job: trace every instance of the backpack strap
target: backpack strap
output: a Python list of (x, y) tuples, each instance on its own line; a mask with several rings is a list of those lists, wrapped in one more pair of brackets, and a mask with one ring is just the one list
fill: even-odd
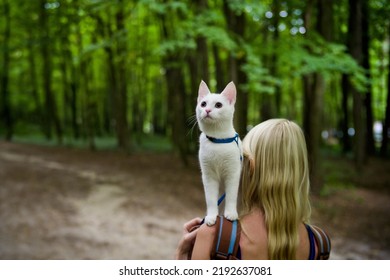
[(316, 242), (319, 251), (318, 253), (317, 260), (328, 260), (330, 255), (331, 247), (331, 241), (329, 236), (325, 231), (320, 228), (312, 225), (310, 226), (314, 235), (314, 238)]
[(211, 252), (211, 259), (222, 260), (234, 260), (238, 259), (237, 255), (239, 250), (239, 244), (241, 229), (240, 222), (239, 224), (238, 220), (231, 221), (222, 216), (218, 216), (216, 223), (218, 235), (217, 233), (214, 242), (213, 247), (215, 250)]

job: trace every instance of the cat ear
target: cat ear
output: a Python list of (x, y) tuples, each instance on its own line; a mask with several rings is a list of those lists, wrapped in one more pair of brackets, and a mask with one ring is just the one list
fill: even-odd
[(198, 103), (207, 95), (211, 92), (210, 91), (205, 82), (202, 80), (199, 86), (198, 96), (198, 100), (197, 98)]
[(231, 105), (234, 105), (236, 101), (236, 89), (235, 85), (232, 80), (232, 82), (229, 83), (222, 92), (221, 94), (225, 96), (228, 100)]

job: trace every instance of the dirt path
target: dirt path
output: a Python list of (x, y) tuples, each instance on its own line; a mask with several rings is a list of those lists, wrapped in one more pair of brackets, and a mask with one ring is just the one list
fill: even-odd
[[(171, 259), (181, 232), (182, 223), (195, 216), (202, 216), (204, 211), (203, 193), (196, 158), (188, 168), (183, 168), (174, 156), (162, 154), (147, 154), (126, 156), (115, 152), (92, 152), (67, 148), (42, 147), (31, 145), (0, 142), (0, 259)], [(354, 189), (336, 193), (325, 198), (314, 198), (313, 203), (314, 212), (313, 221), (318, 224), (328, 226), (333, 238), (334, 251), (332, 255), (332, 259), (390, 259), (389, 194), (365, 189)], [(382, 227), (382, 232), (375, 231), (375, 225)], [(383, 234), (381, 240), (374, 238), (379, 234)], [(358, 220), (356, 210), (360, 212)]]

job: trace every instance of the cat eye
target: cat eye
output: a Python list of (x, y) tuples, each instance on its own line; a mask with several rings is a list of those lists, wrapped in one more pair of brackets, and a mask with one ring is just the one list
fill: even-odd
[(208, 102), (204, 101), (201, 103), (201, 107), (206, 107), (207, 103)]
[(215, 104), (215, 108), (221, 108), (223, 106), (221, 102), (218, 102)]

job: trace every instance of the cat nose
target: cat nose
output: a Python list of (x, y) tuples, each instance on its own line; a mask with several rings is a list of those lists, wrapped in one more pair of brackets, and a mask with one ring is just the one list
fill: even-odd
[(205, 110), (208, 115), (211, 111), (211, 109), (207, 109)]

